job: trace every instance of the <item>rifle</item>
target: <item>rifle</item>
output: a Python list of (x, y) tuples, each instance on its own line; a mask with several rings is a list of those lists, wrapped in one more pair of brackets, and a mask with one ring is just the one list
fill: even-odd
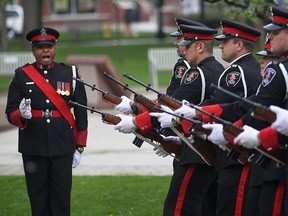
[[(158, 111), (154, 109), (155, 105), (157, 105), (156, 103), (144, 96), (134, 91), (130, 88), (129, 89), (128, 84), (124, 84), (117, 80), (113, 77), (105, 72), (104, 71), (104, 76), (121, 86), (122, 86), (124, 90), (127, 90), (134, 94), (134, 101), (140, 104), (145, 107), (145, 108), (149, 110), (149, 112), (156, 112)], [(138, 107), (138, 113), (141, 113), (141, 107)]]
[[(216, 116), (212, 113), (207, 112), (199, 108), (192, 104), (190, 104), (191, 107), (204, 114), (208, 116), (212, 119), (214, 119), (223, 124), (223, 133), (227, 135), (229, 135), (235, 138), (237, 136), (244, 131), (243, 128), (241, 128), (237, 126), (232, 123), (221, 118)], [(254, 148), (263, 155), (277, 162), (278, 164), (286, 166), (285, 157), (285, 152), (281, 150), (275, 149), (277, 150), (272, 150), (270, 151), (265, 149), (261, 146)], [(245, 151), (249, 151), (249, 150), (241, 146), (240, 149), (240, 150)], [(240, 147), (236, 148), (232, 146), (234, 145), (230, 144), (229, 143), (229, 147), (231, 147), (235, 149), (237, 149)], [(260, 162), (260, 158), (258, 161)]]
[(126, 74), (123, 74), (123, 76), (141, 85), (141, 86), (145, 87), (146, 91), (152, 90), (151, 91), (157, 94), (157, 99), (159, 103), (173, 109), (177, 109), (181, 107), (182, 106), (182, 102), (165, 94), (158, 91), (152, 88), (150, 84), (145, 84), (131, 76)]
[[(75, 77), (71, 78), (91, 88), (93, 92), (95, 90), (96, 90), (102, 93), (102, 99), (115, 105), (121, 104), (122, 98), (105, 91), (101, 89), (97, 88), (95, 84), (91, 85), (86, 83), (82, 80), (78, 78), (73, 78)], [(140, 148), (142, 145), (144, 141), (140, 139), (136, 136), (132, 142), (135, 145)], [(134, 106), (131, 106), (133, 112), (135, 115), (138, 111), (138, 107), (133, 105)]]
[(82, 80), (78, 78), (73, 77), (72, 79), (76, 80), (76, 81), (81, 83), (91, 88), (92, 91), (96, 90), (102, 93), (102, 99), (103, 99), (113, 104), (117, 105), (121, 103), (122, 99), (122, 98), (105, 91), (98, 88), (97, 88), (95, 84), (91, 85), (86, 83)]
[[(150, 84), (147, 85), (138, 80), (131, 76), (126, 74), (123, 75), (123, 76), (139, 84), (144, 87), (145, 87), (146, 91), (150, 90), (157, 94), (159, 103), (167, 106), (173, 109), (177, 109), (181, 107), (182, 106), (182, 102), (170, 96), (164, 94), (152, 88), (151, 88)], [(242, 148), (243, 147), (237, 148), (231, 144), (227, 144), (225, 148), (229, 151), (227, 156), (238, 160), (241, 164), (246, 164), (252, 160), (251, 153), (250, 155), (250, 150)], [(207, 136), (211, 134), (211, 130), (204, 129), (202, 126), (203, 122), (198, 121), (184, 118), (183, 116), (178, 116), (173, 113), (168, 113), (175, 116), (181, 119), (187, 120), (193, 123), (189, 131), (195, 133), (199, 135), (199, 133), (206, 134)]]
[(273, 112), (267, 107), (259, 103), (254, 102), (250, 100), (237, 95), (225, 89), (214, 84), (211, 84), (211, 87), (231, 96), (235, 98), (251, 105), (255, 108), (251, 114), (251, 116), (257, 119), (268, 122), (269, 123), (273, 123), (276, 119), (277, 115)]
[[(141, 133), (139, 130), (135, 130), (134, 134), (139, 138), (150, 144), (154, 147), (168, 154), (173, 157), (177, 160), (179, 160), (181, 152), (181, 146), (171, 141), (166, 141), (161, 135), (154, 131), (148, 133), (144, 135), (141, 135)], [(78, 103), (73, 101), (68, 102), (74, 106), (77, 106), (90, 110), (91, 114), (96, 113), (100, 114), (102, 117), (102, 121), (107, 124), (117, 125), (121, 120), (121, 118), (117, 116), (107, 113), (102, 112), (84, 105)], [(162, 146), (163, 148), (160, 147)]]
[(180, 116), (174, 113), (167, 111), (163, 109), (159, 106), (155, 107), (155, 109), (157, 109), (162, 112), (178, 117), (178, 118), (192, 122), (195, 127), (200, 128), (199, 131), (195, 132), (193, 137), (194, 141), (192, 144), (183, 134), (173, 130), (186, 144), (204, 160), (207, 164), (211, 166), (211, 165), (215, 164), (216, 158), (216, 153), (215, 149), (214, 144), (207, 140), (205, 140), (198, 136), (208, 133), (207, 132), (208, 130), (203, 128), (202, 126), (202, 122), (197, 120), (192, 119), (188, 119), (183, 116), (184, 115)]

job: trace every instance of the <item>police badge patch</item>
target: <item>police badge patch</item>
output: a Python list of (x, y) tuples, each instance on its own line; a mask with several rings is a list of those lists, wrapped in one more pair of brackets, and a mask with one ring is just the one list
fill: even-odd
[(184, 84), (189, 84), (196, 80), (199, 76), (199, 71), (195, 71), (192, 70), (188, 71), (185, 75), (184, 80)]
[(229, 72), (226, 76), (226, 82), (227, 86), (232, 87), (236, 86), (239, 81), (240, 81), (241, 77), (241, 73), (237, 71), (233, 71)]
[(178, 68), (177, 66), (174, 72), (174, 75), (175, 79), (182, 79), (183, 75), (187, 68), (186, 68), (182, 66), (178, 66)]
[(264, 87), (265, 87), (272, 81), (276, 74), (276, 71), (272, 68), (266, 68), (266, 70), (264, 72), (261, 85)]

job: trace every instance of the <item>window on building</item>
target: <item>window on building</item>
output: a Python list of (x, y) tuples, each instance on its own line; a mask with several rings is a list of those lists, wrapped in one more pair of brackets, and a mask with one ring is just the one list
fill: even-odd
[(97, 1), (99, 0), (52, 0), (52, 10), (54, 14), (72, 14), (91, 13), (95, 13), (97, 8)]

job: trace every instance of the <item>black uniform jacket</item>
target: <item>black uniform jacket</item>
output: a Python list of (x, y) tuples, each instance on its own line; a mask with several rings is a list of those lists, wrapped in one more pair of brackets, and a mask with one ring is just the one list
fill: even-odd
[[(271, 105), (275, 105), (286, 109), (287, 99), (287, 84), (284, 76), (287, 76), (288, 62), (288, 58), (285, 59), (272, 61), (272, 64), (268, 65), (264, 72), (260, 88), (256, 96), (250, 97), (249, 99), (254, 102), (259, 103), (267, 107)], [(244, 102), (237, 102), (230, 104), (221, 105), (223, 111), (221, 117), (226, 118), (227, 116), (232, 114), (240, 116), (244, 125), (248, 125), (256, 129), (260, 130), (271, 125), (267, 122), (258, 120), (252, 117), (251, 114), (255, 107)], [(263, 164), (266, 166), (262, 166), (264, 173), (260, 173), (259, 167), (252, 169), (252, 177), (251, 185), (258, 185), (265, 181), (284, 179), (285, 175), (284, 171), (284, 167), (278, 167), (276, 163), (269, 159)], [(280, 65), (281, 63), (286, 69), (286, 71), (281, 70)]]
[[(241, 57), (231, 64), (230, 69), (229, 67), (222, 73), (218, 82), (218, 86), (223, 88), (238, 95), (247, 97), (256, 93), (261, 81), (260, 68), (259, 64), (255, 58), (250, 53)], [(236, 99), (217, 90), (212, 94), (210, 99), (204, 101), (200, 106), (223, 103), (231, 103), (236, 100)], [(238, 164), (238, 161), (230, 158), (227, 156), (227, 152), (217, 147), (216, 165), (216, 169), (221, 169), (232, 164)], [(228, 112), (224, 119), (233, 122), (239, 119), (237, 113)]]
[[(74, 153), (76, 143), (78, 145), (86, 146), (87, 130), (88, 121), (87, 120), (87, 113), (86, 109), (76, 107), (73, 109), (74, 113), (77, 131), (77, 137), (75, 141), (73, 134), (73, 130), (67, 121), (62, 116), (58, 117), (33, 117), (27, 120), (21, 120), (20, 116), (19, 105), (23, 98), (31, 98), (31, 106), (32, 110), (57, 110), (54, 105), (31, 79), (26, 74), (21, 68), (15, 69), (15, 75), (10, 84), (7, 102), (6, 113), (7, 118), (10, 123), (19, 127), (19, 152), (25, 154), (39, 156), (58, 156), (70, 154)], [(54, 62), (49, 69), (42, 69), (38, 68), (36, 63), (32, 63), (36, 69), (53, 87), (67, 103), (71, 100), (75, 101), (84, 105), (87, 105), (87, 99), (85, 89), (83, 84), (77, 83), (74, 90), (74, 83), (72, 80), (72, 67), (65, 64)], [(76, 67), (77, 77), (79, 77)]]
[[(193, 104), (199, 104), (204, 100), (209, 99), (213, 91), (210, 87), (211, 83), (217, 84), (217, 80), (224, 69), (223, 65), (221, 64), (212, 56), (205, 59), (201, 62), (197, 66), (202, 70), (204, 77), (201, 77), (197, 71), (193, 69), (193, 66), (187, 71), (183, 77), (180, 85), (177, 89), (171, 96), (177, 99), (181, 100), (185, 99), (186, 100)], [(179, 162), (180, 166), (182, 164), (198, 163), (205, 164), (201, 157), (196, 153), (187, 145), (183, 143), (181, 158)], [(191, 78), (191, 73), (194, 73), (192, 80)]]

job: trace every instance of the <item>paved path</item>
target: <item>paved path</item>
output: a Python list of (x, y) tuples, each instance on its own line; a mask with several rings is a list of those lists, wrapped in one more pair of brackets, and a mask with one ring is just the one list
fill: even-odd
[[(109, 125), (102, 123), (101, 116), (96, 114), (89, 114), (88, 142), (80, 164), (77, 168), (73, 170), (75, 175), (172, 175), (172, 164), (173, 158), (169, 156), (165, 158), (160, 158), (153, 152), (153, 148), (150, 144), (144, 143), (140, 149), (132, 144), (135, 135), (129, 134), (123, 134), (118, 132), (113, 129), (113, 125)], [(23, 171), (21, 157), (17, 150), (18, 133), (16, 128), (7, 127), (7, 122), (3, 114), (4, 110), (4, 105), (6, 102), (6, 98), (2, 96), (0, 100), (0, 113), (2, 129), (5, 128), (5, 130), (0, 130), (0, 175), (22, 175)], [(115, 110), (103, 110), (106, 112), (116, 114)], [(151, 94), (149, 98), (153, 99)]]

